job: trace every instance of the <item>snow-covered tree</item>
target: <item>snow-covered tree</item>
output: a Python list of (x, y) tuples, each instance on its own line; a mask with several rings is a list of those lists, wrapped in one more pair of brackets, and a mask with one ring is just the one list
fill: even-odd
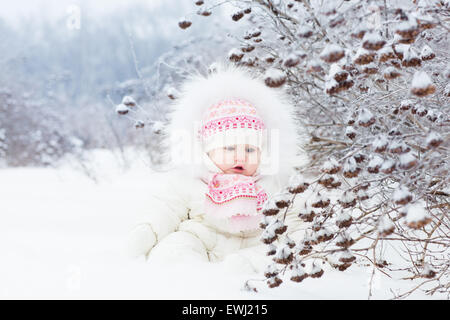
[[(266, 84), (274, 89), (285, 86), (296, 106), (298, 125), (306, 128), (311, 138), (306, 148), (312, 159), (310, 166), (299, 169), (299, 173), (280, 194), (291, 193), (292, 199), (267, 202), (264, 215), (278, 217), (277, 224), (262, 221), (263, 232), (261, 240), (270, 246), (268, 253), (273, 254), (281, 272), (267, 272), (268, 284), (272, 288), (281, 284), (280, 274), (289, 269), (293, 270), (292, 281), (301, 281), (305, 276), (320, 277), (324, 272), (318, 261), (323, 260), (342, 272), (356, 262), (367, 262), (379, 273), (417, 281), (410, 291), (396, 294), (396, 298), (406, 297), (418, 288), (429, 294), (437, 292), (449, 293), (449, 188), (449, 86), (450, 72), (448, 43), (450, 4), (447, 0), (437, 1), (418, 0), (414, 1), (390, 0), (369, 1), (263, 0), (243, 1), (205, 2), (203, 11), (213, 15), (218, 6), (232, 4), (236, 8), (228, 20), (243, 24), (234, 46), (227, 50), (230, 60), (264, 76)], [(289, 251), (284, 243), (283, 212), (291, 206), (297, 196), (305, 204), (298, 216), (308, 224), (304, 238)], [(179, 25), (187, 32), (197, 22), (193, 19)], [(314, 261), (307, 272), (301, 265), (309, 261)]]

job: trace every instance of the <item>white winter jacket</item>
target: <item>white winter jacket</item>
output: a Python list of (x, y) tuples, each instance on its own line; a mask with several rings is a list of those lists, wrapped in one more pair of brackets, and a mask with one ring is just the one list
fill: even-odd
[[(270, 137), (271, 153), (262, 153), (262, 162), (258, 170), (260, 178), (257, 182), (264, 188), (270, 198), (287, 186), (288, 179), (294, 172), (294, 166), (302, 167), (308, 160), (302, 149), (302, 139), (301, 130), (295, 122), (293, 108), (282, 91), (266, 87), (263, 81), (232, 65), (218, 65), (216, 70), (206, 77), (195, 76), (185, 83), (181, 91), (181, 96), (173, 106), (169, 124), (166, 129), (170, 142), (170, 159), (173, 166), (169, 172), (154, 174), (158, 184), (149, 196), (149, 201), (141, 213), (135, 228), (131, 231), (129, 246), (131, 254), (135, 256), (144, 254), (150, 259), (168, 259), (179, 261), (188, 255), (211, 261), (219, 261), (231, 253), (244, 253), (248, 259), (265, 259), (266, 246), (260, 240), (261, 230), (250, 232), (229, 233), (227, 228), (205, 218), (203, 207), (208, 182), (204, 180), (205, 172), (221, 172), (201, 150), (196, 138), (189, 139), (190, 132), (197, 132), (195, 127), (206, 107), (215, 102), (228, 97), (240, 97), (253, 103), (257, 108), (267, 127), (276, 133)], [(286, 221), (289, 233), (293, 234), (302, 225), (297, 212), (305, 199), (297, 197), (293, 207), (287, 213)]]
[[(130, 250), (134, 256), (145, 254), (149, 260), (153, 258), (168, 262), (181, 261), (183, 256), (196, 256), (202, 259), (214, 262), (223, 260), (227, 255), (234, 253), (243, 253), (247, 258), (259, 260), (250, 262), (257, 264), (264, 260), (265, 252), (267, 248), (260, 240), (262, 229), (247, 232), (229, 233), (221, 226), (211, 224), (205, 217), (203, 210), (207, 185), (202, 179), (189, 179), (186, 175), (175, 170), (167, 173), (155, 173), (155, 181), (163, 181), (163, 185), (159, 185), (150, 195), (145, 209), (140, 214), (140, 223), (132, 230), (131, 237)], [(288, 233), (292, 239), (296, 239), (294, 235), (301, 227), (301, 221), (298, 216), (300, 206), (304, 203), (305, 199), (300, 197), (296, 197), (294, 205), (288, 210), (285, 223), (288, 227)], [(281, 190), (281, 186), (268, 179), (263, 179), (258, 181), (270, 196)], [(251, 248), (255, 250), (245, 251)], [(255, 266), (255, 270), (261, 270)]]

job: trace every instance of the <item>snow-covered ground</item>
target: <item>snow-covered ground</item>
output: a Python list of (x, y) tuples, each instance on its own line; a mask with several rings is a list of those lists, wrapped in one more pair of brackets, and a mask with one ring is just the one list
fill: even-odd
[[(107, 152), (100, 151), (95, 153), (90, 167), (99, 181), (95, 182), (80, 171), (67, 164), (55, 169), (29, 168), (0, 169), (0, 299), (7, 299), (192, 299), (367, 299), (372, 268), (353, 266), (345, 272), (326, 269), (322, 279), (306, 279), (299, 284), (286, 280), (281, 287), (270, 289), (262, 282), (254, 282), (259, 292), (255, 293), (242, 290), (244, 280), (264, 277), (229, 268), (223, 263), (201, 263), (193, 261), (189, 264), (171, 265), (152, 265), (141, 259), (130, 259), (125, 252), (126, 235), (134, 222), (134, 212), (144, 203), (152, 189), (158, 187), (158, 173), (152, 173), (138, 155), (133, 161), (131, 168), (125, 171), (116, 165), (116, 159)], [(372, 285), (373, 299), (384, 299), (393, 297), (389, 288), (407, 288), (409, 284), (389, 279), (377, 272)], [(411, 298), (424, 299), (429, 298), (419, 292)]]

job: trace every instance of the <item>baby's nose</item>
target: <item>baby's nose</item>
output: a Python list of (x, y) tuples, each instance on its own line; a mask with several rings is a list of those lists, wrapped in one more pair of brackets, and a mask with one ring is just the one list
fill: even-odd
[(245, 151), (245, 147), (238, 147), (235, 156), (236, 157), (236, 161), (240, 162), (244, 162), (246, 161), (246, 157), (247, 155)]

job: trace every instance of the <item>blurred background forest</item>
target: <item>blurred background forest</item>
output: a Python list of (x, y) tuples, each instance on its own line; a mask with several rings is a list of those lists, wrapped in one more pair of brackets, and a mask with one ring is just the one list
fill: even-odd
[[(158, 139), (160, 120), (163, 120), (170, 99), (167, 95), (171, 90), (165, 85), (180, 80), (172, 78), (175, 70), (185, 73), (187, 69), (206, 67), (220, 52), (221, 46), (225, 45), (227, 37), (215, 37), (214, 33), (202, 34), (207, 23), (211, 31), (211, 21), (199, 21), (187, 33), (178, 26), (179, 18), (190, 12), (195, 15), (196, 6), (190, 0), (152, 1), (78, 1), (19, 1), (8, 5), (0, 14), (0, 129), (0, 167), (29, 166), (53, 166), (63, 157), (69, 154), (82, 163), (84, 151), (98, 148), (111, 149), (122, 166), (128, 166), (124, 150), (128, 146), (136, 146), (148, 151), (149, 163), (159, 163), (151, 151)], [(138, 130), (131, 122), (117, 116), (115, 106), (127, 95), (132, 96), (140, 105), (145, 114), (139, 117), (150, 124)], [(194, 53), (206, 45), (210, 47), (202, 56)]]

